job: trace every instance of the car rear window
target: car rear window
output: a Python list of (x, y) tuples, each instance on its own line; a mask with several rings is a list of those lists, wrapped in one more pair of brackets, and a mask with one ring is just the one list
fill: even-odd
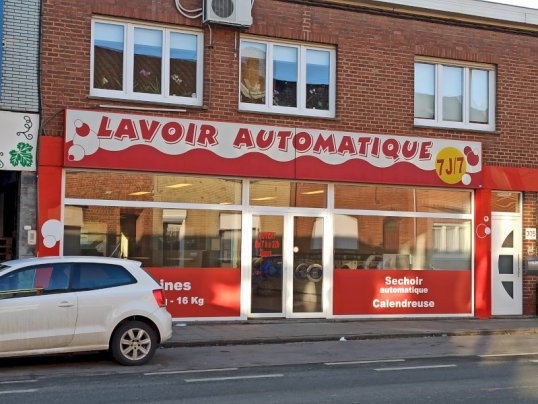
[(114, 287), (137, 283), (136, 279), (128, 270), (121, 266), (110, 264), (86, 263), (82, 263), (80, 264), (75, 264), (72, 285), (72, 289), (75, 291), (90, 290)]

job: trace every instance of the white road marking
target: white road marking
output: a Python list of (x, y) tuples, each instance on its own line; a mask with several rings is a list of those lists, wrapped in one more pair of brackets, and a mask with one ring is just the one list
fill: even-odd
[(37, 391), (37, 389), (30, 389), (26, 390), (18, 390), (4, 391), (0, 391), (0, 395), (3, 394), (14, 394), (31, 393)]
[(174, 374), (195, 373), (213, 372), (226, 371), (236, 371), (239, 369), (237, 368), (221, 368), (219, 369), (212, 369), (194, 370), (174, 371), (152, 372), (145, 373), (143, 374), (147, 376), (156, 375), (165, 375)]
[(1, 381), (0, 384), (11, 384), (28, 383), (37, 382), (37, 380), (15, 380), (13, 381)]
[(454, 364), (449, 364), (451, 365), (437, 365), (425, 366), (407, 367), (387, 368), (383, 368), (373, 369), (376, 371), (389, 371), (410, 370), (431, 369), (439, 368), (443, 368), (456, 367), (458, 366)]
[(516, 353), (496, 354), (491, 354), (478, 355), (476, 356), (484, 358), (487, 357), (498, 357), (517, 356), (536, 355), (538, 355), (538, 352), (531, 352), (529, 353)]
[(324, 363), (324, 364), (329, 366), (336, 365), (344, 365), (363, 364), (380, 363), (399, 362), (403, 362), (406, 360), (404, 359), (394, 359), (390, 360), (374, 360), (366, 361), (368, 360), (361, 361), (341, 362), (334, 362)]
[(249, 379), (270, 378), (282, 377), (285, 375), (281, 374), (271, 374), (267, 375), (254, 375), (248, 376), (226, 377), (215, 378), (195, 379), (185, 379), (185, 382), (200, 382), (217, 381), (232, 380)]

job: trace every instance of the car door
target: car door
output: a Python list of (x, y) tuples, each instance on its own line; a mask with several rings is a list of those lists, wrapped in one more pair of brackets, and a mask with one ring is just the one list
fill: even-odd
[(126, 305), (135, 309), (139, 306), (138, 300), (142, 295), (134, 295), (133, 288), (128, 286), (136, 284), (136, 279), (125, 267), (118, 265), (85, 262), (74, 264), (73, 269), (72, 290), (77, 293), (78, 309), (78, 317), (73, 344), (79, 346), (100, 346), (107, 347), (112, 328), (120, 320), (117, 316), (125, 314), (121, 311)]
[[(73, 338), (77, 315), (77, 301), (76, 294), (70, 291), (69, 284), (70, 268), (59, 264), (35, 265), (13, 270), (0, 276), (0, 352), (8, 352), (59, 348), (67, 346)], [(62, 283), (53, 279), (59, 277), (61, 271), (68, 279)]]

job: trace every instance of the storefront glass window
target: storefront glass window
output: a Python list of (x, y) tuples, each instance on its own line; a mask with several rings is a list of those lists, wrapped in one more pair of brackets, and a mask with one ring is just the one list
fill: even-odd
[(66, 197), (76, 199), (92, 199), (183, 203), (234, 205), (241, 205), (241, 192), (242, 186), (240, 180), (203, 177), (198, 177), (145, 173), (129, 173), (77, 171), (68, 171), (66, 175)]
[(81, 255), (118, 257), (139, 260), (145, 267), (215, 268), (240, 268), (241, 213), (234, 211), (202, 210), (192, 209), (172, 209), (96, 206), (66, 206), (64, 216), (64, 255)]
[(372, 210), (381, 211), (420, 212), (440, 213), (467, 214), (471, 213), (471, 205), (472, 195), (470, 191), (462, 190), (430, 189), (418, 189), (399, 187), (367, 186), (361, 185), (335, 185), (335, 209), (342, 209)]
[(381, 210), (402, 211), (414, 211), (413, 188), (383, 187), (385, 186), (339, 185), (335, 185), (335, 209)]
[(417, 212), (446, 213), (455, 214), (471, 214), (471, 209), (472, 194), (470, 191), (462, 190), (430, 189), (416, 189)]
[(327, 184), (307, 183), (268, 180), (252, 180), (250, 184), (250, 205), (259, 206), (290, 207), (323, 208), (327, 206)]
[(345, 269), (403, 269), (426, 270), (430, 269), (441, 270), (471, 270), (471, 242), (472, 236), (470, 219), (400, 217), (386, 216), (334, 215), (334, 268)]

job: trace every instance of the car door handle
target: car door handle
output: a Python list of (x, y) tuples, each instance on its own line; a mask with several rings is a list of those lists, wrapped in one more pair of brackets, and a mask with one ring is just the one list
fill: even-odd
[(58, 306), (59, 307), (72, 307), (74, 304), (70, 302), (66, 301), (61, 302)]

